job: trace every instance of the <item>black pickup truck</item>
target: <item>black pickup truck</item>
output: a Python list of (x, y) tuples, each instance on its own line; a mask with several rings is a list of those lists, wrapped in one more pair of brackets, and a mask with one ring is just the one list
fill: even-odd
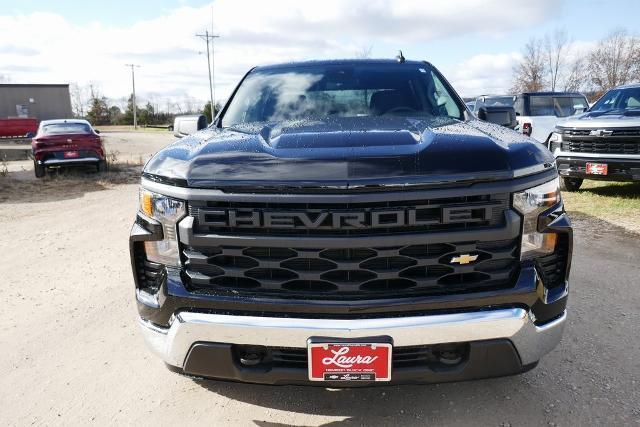
[(442, 75), (428, 61), (342, 60), (304, 62), (256, 67), (246, 74), (211, 127), (175, 142), (156, 154), (144, 167), (140, 191), (140, 207), (130, 235), (130, 250), (141, 329), (149, 346), (173, 370), (189, 376), (258, 383), (339, 386), (456, 381), (521, 373), (531, 368), (560, 341), (564, 324), (572, 246), (572, 229), (562, 203), (554, 157), (544, 146), (517, 132), (475, 118)]

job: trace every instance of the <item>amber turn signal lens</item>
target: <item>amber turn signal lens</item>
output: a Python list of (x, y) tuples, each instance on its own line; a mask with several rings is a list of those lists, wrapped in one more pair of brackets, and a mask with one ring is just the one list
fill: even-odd
[(140, 206), (143, 213), (148, 216), (151, 217), (153, 216), (153, 207), (152, 203), (153, 201), (153, 197), (151, 193), (147, 192), (142, 192), (141, 195), (140, 200)]

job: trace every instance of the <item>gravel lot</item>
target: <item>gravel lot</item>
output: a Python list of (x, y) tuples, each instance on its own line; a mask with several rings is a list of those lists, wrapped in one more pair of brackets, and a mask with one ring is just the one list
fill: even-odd
[[(169, 372), (159, 360), (148, 352), (135, 323), (136, 313), (128, 252), (128, 233), (138, 205), (135, 173), (117, 182), (92, 173), (70, 181), (63, 179), (49, 180), (43, 188), (33, 184), (24, 171), (12, 170), (9, 179), (25, 182), (10, 186), (0, 179), (0, 255), (1, 298), (5, 325), (0, 334), (1, 424), (184, 424), (229, 422), (259, 426), (340, 424), (367, 425), (640, 425), (640, 297), (639, 236), (586, 216), (577, 219), (569, 319), (562, 344), (534, 370), (520, 376), (463, 383), (420, 386), (403, 386), (335, 391), (318, 388), (273, 387), (215, 382), (197, 382)], [(140, 134), (107, 134), (108, 149), (119, 150), (122, 157), (142, 158), (172, 140), (168, 135)]]

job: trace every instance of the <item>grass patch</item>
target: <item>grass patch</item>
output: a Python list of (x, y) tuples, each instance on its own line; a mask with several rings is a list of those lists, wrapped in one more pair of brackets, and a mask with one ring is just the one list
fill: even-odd
[(640, 182), (613, 182), (585, 180), (579, 191), (575, 192), (563, 192), (566, 211), (580, 213), (595, 217), (636, 232), (640, 232)]

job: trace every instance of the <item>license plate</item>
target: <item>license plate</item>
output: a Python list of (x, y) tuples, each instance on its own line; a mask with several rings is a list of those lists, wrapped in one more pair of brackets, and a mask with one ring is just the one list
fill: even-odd
[(77, 151), (65, 151), (64, 154), (64, 158), (78, 158), (79, 156), (79, 152)]
[(391, 375), (392, 345), (388, 343), (308, 343), (309, 379), (313, 381), (334, 381), (339, 382), (362, 381), (390, 381)]
[(595, 163), (586, 163), (586, 173), (588, 174), (599, 175), (607, 175), (608, 173), (608, 166), (607, 164)]

